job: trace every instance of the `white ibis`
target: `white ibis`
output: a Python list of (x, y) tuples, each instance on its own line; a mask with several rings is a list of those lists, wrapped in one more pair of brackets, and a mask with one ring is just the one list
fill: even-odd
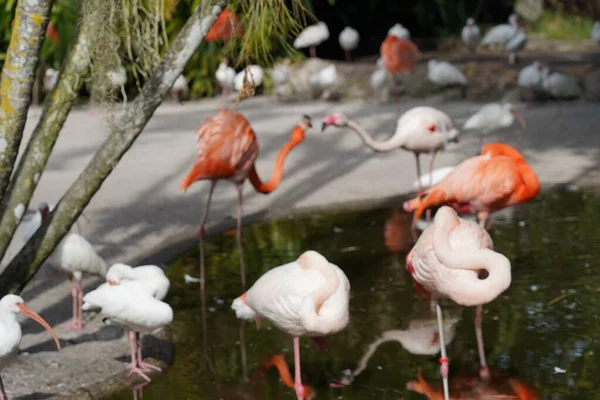
[(370, 80), (370, 84), (373, 89), (377, 89), (381, 88), (387, 79), (388, 75), (388, 74), (387, 70), (383, 67), (378, 67), (371, 75)]
[(428, 79), (435, 84), (443, 87), (457, 85), (463, 86), (468, 84), (466, 77), (457, 67), (446, 61), (438, 61), (432, 58), (428, 63)]
[(553, 97), (557, 99), (571, 99), (580, 97), (582, 93), (581, 89), (576, 78), (564, 74), (559, 72), (551, 72), (547, 66), (542, 69), (542, 88), (546, 91)]
[(516, 118), (524, 129), (526, 124), (523, 118), (510, 103), (506, 103), (502, 104), (498, 103), (491, 103), (484, 106), (467, 120), (463, 126), (463, 130), (479, 130), (481, 134), (480, 139), (479, 147), (481, 147), (483, 143), (483, 136), (498, 129), (499, 129), (511, 126)]
[(402, 24), (398, 23), (395, 24), (395, 25), (391, 27), (388, 31), (388, 35), (392, 35), (400, 39), (410, 39), (411, 36), (409, 30), (405, 28)]
[(333, 88), (337, 81), (338, 76), (337, 74), (337, 70), (334, 64), (331, 64), (314, 73), (309, 77), (309, 84), (323, 91), (322, 95), (325, 100), (330, 97), (332, 88)]
[(482, 46), (499, 45), (504, 45), (517, 34), (519, 28), (518, 23), (518, 18), (516, 14), (511, 14), (508, 20), (509, 24), (501, 24), (494, 27), (485, 35), (481, 43)]
[(83, 296), (83, 310), (97, 308), (101, 309), (101, 313), (107, 316), (103, 321), (108, 324), (112, 324), (123, 327), (129, 330), (131, 362), (128, 366), (129, 375), (136, 373), (148, 382), (152, 381), (146, 373), (152, 370), (161, 371), (158, 367), (143, 361), (141, 353), (140, 338), (140, 333), (152, 333), (171, 323), (173, 318), (172, 308), (167, 304), (153, 297), (145, 283), (137, 281), (123, 282), (118, 285), (103, 285)]
[(341, 32), (338, 38), (339, 43), (341, 48), (345, 51), (346, 61), (351, 62), (351, 51), (355, 50), (358, 46), (360, 38), (358, 31), (348, 26), (347, 25)]
[[(0, 299), (0, 372), (11, 360), (17, 353), (22, 335), (21, 327), (17, 319), (17, 314), (22, 313), (40, 324), (50, 333), (56, 345), (58, 350), (62, 349), (60, 343), (54, 332), (48, 323), (40, 316), (28, 307), (22, 298), (15, 295), (9, 294)], [(0, 400), (8, 400), (1, 377), (0, 375)]]
[(476, 47), (481, 39), (481, 35), (479, 27), (475, 24), (475, 20), (472, 18), (468, 18), (465, 26), (462, 30), (461, 35), (462, 42), (468, 47), (471, 52), (474, 52)]
[(286, 59), (285, 61), (274, 66), (270, 73), (274, 86), (280, 86), (286, 83), (289, 79), (290, 72), (289, 67), (289, 59)]
[(506, 46), (506, 50), (509, 54), (508, 61), (510, 65), (515, 64), (516, 58), (516, 53), (524, 48), (526, 45), (528, 38), (526, 31), (522, 28), (519, 28), (516, 34), (507, 42)]
[(325, 22), (319, 21), (317, 24), (311, 25), (305, 28), (298, 36), (295, 40), (293, 44), (293, 48), (300, 49), (309, 47), (311, 57), (314, 58), (316, 57), (316, 46), (329, 39), (329, 31), (327, 26)]
[(222, 90), (223, 95), (230, 93), (234, 86), (234, 81), (236, 74), (234, 69), (228, 66), (228, 64), (223, 60), (219, 65), (219, 66), (215, 73), (215, 76)]
[(112, 265), (106, 274), (106, 280), (109, 285), (118, 285), (124, 282), (140, 282), (148, 286), (149, 293), (156, 299), (161, 300), (165, 298), (170, 286), (170, 281), (166, 276), (162, 268), (156, 265), (145, 265), (134, 267), (122, 263), (118, 263)]
[(242, 88), (243, 84), (244, 76), (247, 75), (247, 79), (249, 84), (256, 88), (262, 84), (264, 74), (263, 70), (260, 66), (256, 65), (249, 65), (243, 70), (236, 74), (234, 78), (234, 91), (239, 92)]
[[(82, 278), (84, 273), (94, 275), (106, 276), (108, 266), (104, 259), (98, 255), (91, 244), (81, 235), (74, 233), (68, 233), (61, 241), (52, 254), (48, 257), (47, 262), (55, 268), (68, 274), (71, 284), (71, 289), (73, 308), (73, 316), (72, 320), (61, 325), (62, 326), (72, 330), (79, 331), (83, 329), (82, 309), (83, 285)], [(38, 212), (26, 227), (26, 231), (23, 240), (25, 242), (29, 240), (37, 230), (43, 221), (53, 209), (54, 206), (51, 207), (45, 202), (40, 203)]]
[(543, 66), (539, 61), (534, 61), (533, 63), (521, 69), (519, 73), (518, 80), (518, 86), (524, 88), (532, 89), (536, 89), (541, 88), (542, 78), (542, 72)]
[(599, 44), (600, 44), (600, 21), (595, 21), (595, 23), (594, 23), (591, 36), (594, 41)]
[(182, 74), (178, 76), (178, 77), (175, 81), (172, 87), (170, 92), (171, 96), (172, 97), (178, 101), (181, 102), (182, 93), (185, 97), (189, 92), (189, 87), (186, 79), (184, 75)]

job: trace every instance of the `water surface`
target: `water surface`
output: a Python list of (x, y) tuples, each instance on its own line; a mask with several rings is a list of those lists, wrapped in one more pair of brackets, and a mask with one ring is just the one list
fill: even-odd
[[(270, 268), (294, 260), (306, 249), (316, 249), (344, 270), (351, 283), (351, 322), (346, 330), (327, 339), (328, 351), (319, 350), (309, 339), (302, 339), (302, 381), (313, 386), (319, 399), (421, 399), (425, 397), (406, 390), (406, 382), (415, 379), (419, 367), (429, 382), (437, 383), (440, 377), (437, 356), (410, 353), (431, 351), (435, 346), (435, 337), (424, 341), (433, 318), (426, 301), (418, 300), (404, 265), (404, 258), (410, 247), (409, 216), (388, 207), (372, 210), (298, 217), (248, 226), (244, 230), (247, 279), (249, 285)], [(510, 289), (485, 308), (483, 331), (489, 364), (540, 389), (543, 399), (600, 399), (600, 229), (600, 196), (592, 192), (565, 191), (547, 194), (533, 202), (495, 216), (490, 230), (496, 249), (511, 259), (513, 280)], [(176, 362), (161, 376), (143, 389), (144, 400), (221, 399), (295, 399), (294, 391), (284, 386), (274, 369), (261, 374), (261, 363), (272, 354), (283, 354), (293, 374), (292, 338), (265, 323), (260, 330), (247, 322), (242, 327), (230, 307), (232, 300), (240, 294), (239, 265), (235, 237), (231, 232), (210, 239), (206, 245), (207, 255), (206, 330), (203, 329), (203, 315), (198, 284), (183, 284), (183, 274), (197, 275), (198, 263), (196, 253), (185, 255), (171, 266), (169, 273), (172, 284), (168, 301), (175, 309), (175, 320), (172, 325), (176, 347)], [(451, 377), (476, 372), (479, 366), (473, 325), (474, 309), (463, 308), (446, 301), (443, 305), (452, 339), (447, 347), (451, 363)], [(342, 371), (359, 369), (359, 373), (346, 388), (330, 388), (329, 383), (339, 377)], [(422, 334), (406, 333), (410, 323), (412, 328), (425, 326)], [(131, 389), (110, 398), (132, 399)], [(396, 234), (384, 240), (386, 222)], [(401, 340), (377, 341), (383, 335)]]

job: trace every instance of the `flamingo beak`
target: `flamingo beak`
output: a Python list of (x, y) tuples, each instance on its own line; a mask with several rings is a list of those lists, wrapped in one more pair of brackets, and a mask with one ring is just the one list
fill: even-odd
[(307, 127), (310, 128), (312, 128), (312, 124), (310, 116), (306, 115), (303, 116), (307, 123)]
[(523, 129), (526, 129), (526, 123), (523, 117), (513, 108), (511, 108), (510, 111), (520, 123)]
[(54, 340), (58, 350), (61, 350), (61, 346), (59, 341), (53, 330), (47, 322), (40, 316), (31, 309), (30, 309), (26, 304), (22, 303), (18, 305), (19, 311), (23, 314), (37, 322), (45, 328), (50, 334)]
[(322, 128), (321, 130), (322, 132), (330, 125), (325, 122), (322, 122), (322, 127), (320, 128)]

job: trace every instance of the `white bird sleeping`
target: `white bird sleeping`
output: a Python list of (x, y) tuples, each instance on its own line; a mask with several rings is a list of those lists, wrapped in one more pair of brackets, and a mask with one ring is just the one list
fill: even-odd
[(445, 61), (438, 61), (434, 59), (428, 61), (428, 79), (433, 83), (440, 86), (467, 85), (467, 80), (464, 74), (455, 66)]
[(346, 328), (349, 321), (349, 299), (350, 283), (342, 270), (315, 251), (306, 251), (295, 261), (271, 269), (259, 278), (249, 290), (233, 301), (232, 307), (238, 318), (256, 321), (258, 325), (263, 318), (267, 318), (277, 327), (293, 337), (295, 360), (295, 388), (298, 399), (304, 399), (304, 389), (301, 382), (300, 351), (300, 336), (320, 337), (337, 333)]
[(521, 50), (526, 46), (528, 39), (525, 29), (520, 28), (514, 36), (507, 42), (506, 46), (506, 50), (509, 54), (509, 64), (515, 64), (516, 58), (516, 53)]
[(591, 37), (596, 43), (600, 44), (600, 21), (595, 21), (594, 25), (593, 25)]
[(222, 61), (219, 66), (215, 73), (215, 76), (222, 90), (223, 95), (230, 93), (234, 86), (234, 82), (236, 75), (235, 70), (227, 65), (226, 61)]
[(234, 89), (237, 93), (242, 89), (244, 77), (247, 70), (247, 79), (250, 85), (256, 88), (262, 84), (263, 78), (263, 70), (260, 66), (256, 65), (249, 65), (243, 70), (236, 74), (234, 80)]
[(537, 88), (541, 88), (542, 78), (542, 73), (543, 65), (537, 61), (534, 61), (533, 63), (523, 68), (520, 72), (518, 78), (518, 86), (524, 88), (531, 88), (535, 89)]
[(502, 104), (498, 103), (491, 103), (484, 106), (467, 120), (463, 126), (463, 130), (479, 130), (481, 135), (479, 146), (480, 148), (483, 143), (483, 136), (499, 129), (511, 126), (515, 119), (516, 118), (525, 130), (526, 124), (523, 118), (510, 103), (506, 103)]
[(582, 91), (580, 88), (576, 78), (564, 74), (559, 72), (551, 72), (547, 66), (542, 69), (542, 88), (553, 97), (557, 99), (569, 99), (581, 97)]
[(171, 323), (173, 318), (173, 310), (169, 305), (153, 297), (145, 283), (138, 281), (130, 281), (115, 285), (103, 285), (85, 295), (83, 309), (86, 310), (96, 308), (101, 309), (101, 313), (107, 316), (103, 321), (108, 324), (113, 324), (128, 329), (131, 346), (131, 362), (128, 366), (129, 374), (136, 373), (150, 383), (150, 378), (145, 374), (151, 370), (161, 371), (158, 367), (143, 361), (141, 356), (140, 333), (152, 333)]
[(134, 267), (121, 263), (116, 263), (111, 266), (106, 274), (106, 280), (108, 285), (118, 285), (122, 283), (135, 282), (139, 282), (146, 285), (150, 294), (155, 298), (162, 301), (166, 296), (170, 286), (170, 282), (161, 268), (156, 265), (145, 265)]
[(481, 42), (482, 46), (497, 45), (504, 45), (517, 34), (518, 30), (517, 15), (515, 14), (511, 14), (508, 19), (509, 23), (507, 24), (501, 24), (494, 27), (486, 34)]
[(338, 75), (337, 74), (337, 70), (334, 64), (331, 64), (314, 73), (309, 77), (309, 84), (323, 91), (323, 98), (329, 98), (331, 94), (331, 90), (336, 83)]
[(388, 31), (388, 35), (392, 35), (395, 36), (400, 39), (410, 39), (411, 36), (409, 31), (402, 24), (398, 23), (395, 24), (395, 25), (391, 27)]
[(316, 57), (316, 46), (329, 39), (329, 31), (327, 26), (325, 22), (319, 21), (317, 24), (311, 25), (305, 28), (298, 36), (294, 41), (293, 46), (294, 48), (299, 49), (309, 47), (311, 57), (314, 58)]
[[(108, 266), (104, 259), (98, 255), (91, 244), (81, 235), (74, 233), (68, 233), (61, 241), (54, 251), (48, 258), (46, 262), (56, 269), (67, 273), (71, 282), (73, 309), (73, 316), (72, 320), (60, 325), (72, 330), (79, 331), (83, 329), (82, 311), (83, 283), (82, 281), (83, 273), (94, 275), (106, 276)], [(39, 206), (39, 210), (26, 227), (23, 242), (27, 242), (33, 235), (41, 225), (42, 222), (54, 208), (54, 205), (50, 206), (43, 201)]]
[[(17, 314), (22, 313), (40, 324), (50, 333), (56, 345), (58, 350), (62, 349), (60, 343), (54, 332), (48, 323), (40, 316), (28, 307), (22, 298), (15, 295), (10, 294), (3, 297), (0, 301), (0, 373), (6, 365), (8, 365), (17, 354), (22, 335), (21, 327), (17, 319)], [(0, 400), (8, 400), (2, 380), (0, 375)]]
[(358, 31), (348, 26), (341, 31), (338, 39), (340, 46), (344, 51), (346, 56), (346, 61), (351, 62), (351, 51), (355, 50), (358, 46), (360, 38)]
[(481, 37), (480, 29), (475, 23), (474, 18), (468, 18), (465, 26), (462, 30), (461, 35), (462, 42), (468, 47), (470, 51), (474, 51)]

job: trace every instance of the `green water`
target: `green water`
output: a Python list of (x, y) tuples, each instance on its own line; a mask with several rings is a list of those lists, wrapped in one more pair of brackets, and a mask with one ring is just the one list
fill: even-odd
[[(533, 202), (496, 217), (490, 230), (496, 249), (512, 261), (513, 280), (510, 289), (485, 308), (483, 327), (488, 364), (530, 383), (540, 390), (544, 399), (600, 399), (600, 229), (600, 196), (592, 192), (564, 192), (547, 194)], [(306, 249), (316, 249), (344, 270), (351, 283), (351, 322), (346, 330), (327, 339), (328, 351), (321, 351), (307, 339), (302, 339), (302, 381), (315, 387), (318, 399), (421, 399), (425, 397), (406, 390), (406, 383), (414, 378), (419, 367), (429, 382), (439, 382), (438, 356), (411, 354), (396, 341), (387, 342), (377, 348), (363, 371), (346, 388), (329, 388), (328, 383), (347, 369), (353, 370), (369, 347), (384, 331), (405, 329), (411, 320), (432, 321), (427, 303), (417, 298), (403, 264), (409, 242), (399, 243), (403, 251), (392, 253), (384, 243), (384, 226), (395, 210), (383, 208), (373, 210), (332, 214), (320, 214), (253, 225), (244, 229), (248, 285), (270, 268), (294, 260)], [(238, 259), (234, 235), (223, 235), (207, 241), (206, 337), (203, 336), (202, 310), (198, 284), (183, 284), (183, 274), (197, 275), (198, 267), (196, 254), (186, 255), (172, 265), (169, 272), (172, 284), (168, 301), (175, 309), (175, 320), (172, 325), (176, 347), (175, 363), (143, 390), (143, 399), (295, 399), (294, 391), (281, 384), (274, 368), (261, 377), (258, 372), (262, 359), (277, 352), (283, 354), (293, 374), (292, 339), (266, 323), (258, 331), (253, 324), (246, 323), (242, 332), (229, 304), (240, 294)], [(463, 309), (448, 302), (442, 304), (446, 313), (457, 321), (454, 339), (447, 347), (451, 363), (451, 377), (478, 370), (478, 361), (473, 323), (474, 309)], [(110, 398), (132, 399), (131, 389)], [(408, 217), (400, 214), (401, 224), (409, 223)], [(555, 366), (567, 372), (555, 372)]]

